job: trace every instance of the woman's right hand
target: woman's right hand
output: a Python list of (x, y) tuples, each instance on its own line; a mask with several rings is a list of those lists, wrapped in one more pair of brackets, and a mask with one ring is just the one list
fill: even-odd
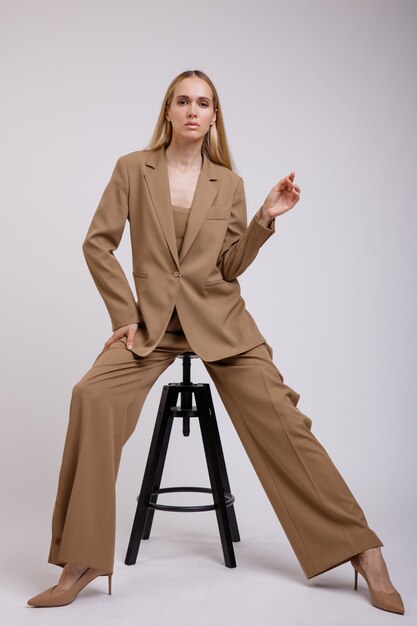
[(114, 331), (113, 335), (108, 339), (104, 345), (104, 350), (108, 348), (112, 343), (121, 339), (122, 337), (127, 336), (127, 345), (128, 349), (132, 349), (133, 345), (134, 338), (136, 331), (138, 328), (138, 323), (134, 323), (121, 327)]

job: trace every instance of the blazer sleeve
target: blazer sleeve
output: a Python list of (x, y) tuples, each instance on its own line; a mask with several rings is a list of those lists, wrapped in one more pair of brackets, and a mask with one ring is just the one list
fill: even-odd
[(113, 331), (128, 324), (135, 323), (140, 323), (141, 319), (135, 299), (129, 284), (120, 264), (113, 253), (118, 248), (129, 213), (129, 180), (126, 166), (121, 156), (117, 161), (110, 179), (103, 193), (90, 225), (82, 246), (84, 256), (93, 279), (110, 315)]
[(262, 208), (260, 208), (247, 226), (247, 213), (246, 200), (243, 180), (240, 176), (235, 190), (232, 203), (232, 209), (228, 228), (217, 265), (226, 281), (231, 281), (244, 272), (258, 254), (260, 248), (271, 235), (275, 233), (275, 217), (271, 222), (270, 227), (263, 226), (260, 222)]

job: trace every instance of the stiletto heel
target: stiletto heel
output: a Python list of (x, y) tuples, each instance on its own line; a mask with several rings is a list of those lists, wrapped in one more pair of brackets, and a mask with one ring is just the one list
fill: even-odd
[(398, 591), (395, 590), (391, 592), (385, 592), (381, 590), (376, 590), (371, 586), (363, 569), (360, 563), (359, 556), (355, 555), (351, 560), (351, 563), (355, 571), (354, 585), (354, 589), (357, 590), (358, 572), (362, 575), (368, 587), (371, 599), (371, 603), (376, 607), (393, 613), (404, 614), (405, 611), (401, 596)]
[(88, 568), (85, 571), (73, 585), (67, 589), (62, 589), (55, 585), (27, 601), (27, 604), (36, 607), (51, 607), (67, 605), (71, 603), (82, 589), (93, 580), (99, 576), (108, 576), (109, 594), (111, 596), (111, 580), (112, 574)]

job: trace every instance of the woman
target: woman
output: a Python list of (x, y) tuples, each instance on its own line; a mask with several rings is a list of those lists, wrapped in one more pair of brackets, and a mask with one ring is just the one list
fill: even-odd
[[(27, 602), (34, 606), (56, 606), (71, 603), (82, 588), (98, 576), (109, 576), (109, 594), (113, 568), (115, 533), (115, 484), (123, 445), (133, 432), (147, 394), (159, 375), (185, 350), (195, 351), (205, 364), (307, 578), (312, 577), (350, 560), (355, 570), (355, 589), (358, 571), (367, 582), (373, 604), (388, 611), (404, 613), (401, 597), (392, 585), (380, 548), (383, 544), (367, 523), (363, 512), (327, 454), (310, 430), (312, 421), (296, 407), (300, 396), (288, 386), (272, 360), (272, 350), (244, 305), (237, 277), (249, 266), (266, 240), (275, 233), (275, 219), (296, 205), (301, 193), (293, 171), (274, 186), (248, 226), (243, 181), (232, 169), (219, 99), (214, 85), (205, 73), (196, 70), (183, 72), (173, 80), (167, 91), (149, 148), (120, 156), (94, 215), (83, 246), (86, 261), (111, 318), (113, 333), (89, 370), (73, 388), (69, 420), (52, 523), (52, 538), (48, 561), (64, 568), (57, 584)], [(127, 219), (130, 223), (134, 277), (138, 300), (134, 299), (128, 281), (113, 253), (118, 247)]]

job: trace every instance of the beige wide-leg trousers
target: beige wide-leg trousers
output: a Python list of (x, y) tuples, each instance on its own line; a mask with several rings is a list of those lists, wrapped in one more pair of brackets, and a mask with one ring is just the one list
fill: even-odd
[[(348, 561), (354, 555), (369, 548), (383, 545), (378, 536), (369, 528), (363, 511), (327, 453), (311, 431), (312, 420), (297, 408), (299, 394), (286, 384), (272, 359), (272, 349), (266, 342), (243, 353), (213, 362), (204, 363), (307, 579)], [(129, 350), (124, 337), (99, 354), (92, 366), (73, 388), (70, 406), (70, 413), (52, 520), (52, 537), (48, 562), (61, 566), (70, 562), (113, 573), (115, 546), (115, 486), (123, 446), (134, 431), (146, 397), (158, 377), (172, 364), (179, 353), (191, 349), (174, 314), (163, 338), (154, 351), (145, 357), (140, 357)]]

